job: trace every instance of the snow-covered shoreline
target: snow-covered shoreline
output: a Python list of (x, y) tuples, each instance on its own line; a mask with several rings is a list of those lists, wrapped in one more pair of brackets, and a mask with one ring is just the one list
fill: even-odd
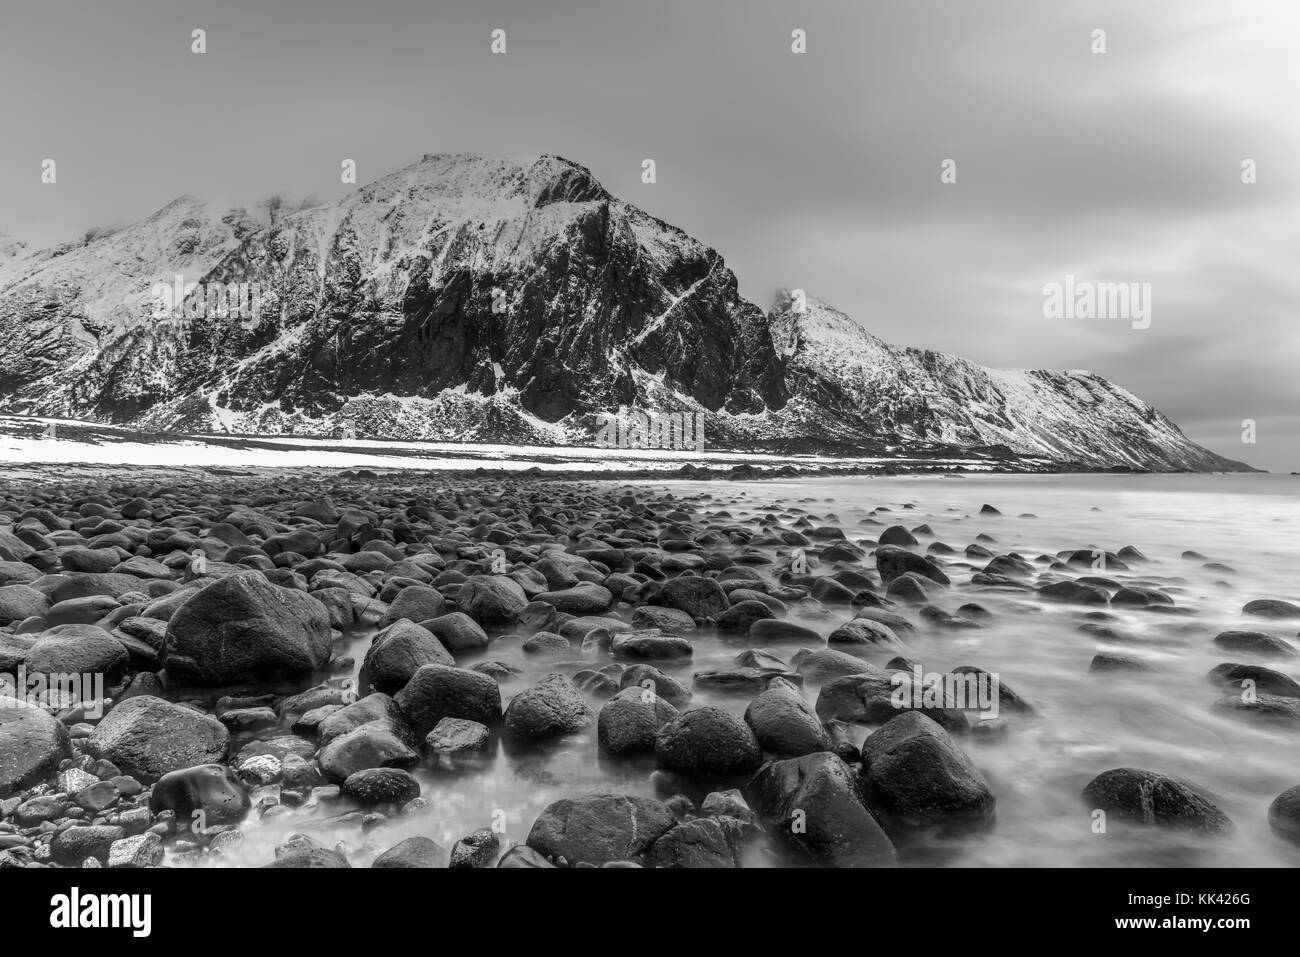
[(983, 458), (847, 457), (653, 449), (541, 446), (326, 438), (303, 436), (264, 436), (152, 435), (144, 442), (137, 431), (112, 426), (43, 417), (0, 415), (0, 466), (75, 466), (279, 468), (375, 468), (443, 471), (485, 469), (522, 472), (533, 468), (545, 472), (675, 472), (684, 466), (724, 470), (746, 465), (765, 470), (789, 467), (812, 473), (832, 470), (944, 468), (986, 472), (1000, 465)]

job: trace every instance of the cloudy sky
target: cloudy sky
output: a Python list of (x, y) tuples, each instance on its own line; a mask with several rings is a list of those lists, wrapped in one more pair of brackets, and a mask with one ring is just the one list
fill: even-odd
[[(764, 0), (526, 0), (301, 0), (150, 3), (92, 0), (7, 9), (0, 39), (0, 229), (37, 246), (74, 238), (92, 226), (129, 224), (185, 192), (241, 203), (276, 193), (327, 200), (342, 195), (339, 162), (355, 158), (362, 184), (433, 152), (558, 153), (590, 167), (606, 187), (718, 248), (740, 279), (742, 292), (766, 308), (778, 287), (804, 288), (890, 341), (963, 354), (991, 366), (1087, 368), (1119, 382), (1168, 413), (1192, 438), (1223, 454), (1275, 470), (1300, 471), (1300, 2), (1127, 2), (859, 0), (801, 3)], [(1070, 274), (1082, 281), (1152, 283), (1151, 324), (1043, 317), (1043, 286)], [(58, 160), (58, 186), (40, 185), (40, 161)], [(506, 30), (507, 55), (490, 53), (490, 32)], [(656, 159), (658, 183), (640, 182), (641, 160)], [(206, 29), (208, 53), (191, 54), (191, 31)], [(790, 52), (793, 29), (807, 31), (807, 54)], [(955, 159), (957, 183), (941, 183), (940, 164)], [(1241, 183), (1242, 160), (1257, 163), (1257, 183)], [(1256, 422), (1257, 443), (1242, 443), (1244, 419)], [(1105, 30), (1106, 53), (1091, 52), (1096, 29)]]

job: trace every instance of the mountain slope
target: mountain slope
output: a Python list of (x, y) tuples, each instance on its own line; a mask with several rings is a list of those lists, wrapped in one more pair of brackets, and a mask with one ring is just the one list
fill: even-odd
[[(492, 406), (506, 396), (524, 412), (513, 425), (527, 433), (529, 417), (552, 423), (576, 411), (615, 407), (641, 399), (635, 375), (647, 370), (702, 408), (753, 412), (784, 399), (762, 310), (738, 298), (735, 280), (715, 251), (609, 194), (581, 167), (555, 156), (508, 162), (463, 155), (434, 155), (350, 194), (338, 204), (299, 211), (226, 244), (222, 221), (181, 222), (171, 207), (113, 237), (58, 255), (74, 257), (74, 269), (35, 264), (0, 294), (8, 307), (0, 317), (59, 342), (24, 367), (10, 355), (0, 389), (38, 411), (86, 413), (118, 422), (145, 415), (151, 426), (196, 428), (225, 426), (257, 431), (294, 430), (341, 412), (353, 397), (401, 396), (419, 417), (444, 406), (446, 428), (472, 423), (459, 437), (497, 437), (511, 422), (494, 420)], [(176, 328), (149, 320), (148, 286), (181, 271), (187, 280), (251, 283), (265, 295), (257, 323), (205, 317)], [(188, 228), (204, 241), (186, 260), (175, 256), (175, 247)], [(108, 264), (156, 264), (145, 277)], [(79, 291), (37, 302), (66, 287)], [(387, 415), (403, 411), (388, 401)]]
[[(940, 354), (891, 347), (819, 302), (796, 316), (785, 302), (770, 315), (738, 296), (736, 279), (716, 251), (604, 190), (586, 169), (555, 155), (509, 160), (437, 153), (329, 204), (299, 210), (221, 211), (185, 196), (132, 226), (35, 253), (0, 238), (0, 409), (132, 424), (155, 430), (328, 434), (346, 428), (377, 437), (590, 444), (596, 414), (630, 406), (704, 414), (710, 446), (850, 450), (991, 446), (1097, 467), (1220, 469), (1233, 466), (1189, 442), (1164, 416), (1123, 390), (1087, 373), (1004, 373)], [(204, 287), (246, 283), (261, 306), (255, 318), (218, 315), (204, 309)], [(179, 276), (201, 285), (175, 317), (156, 318), (153, 287)]]
[(776, 349), (786, 362), (786, 386), (795, 398), (783, 412), (794, 421), (829, 424), (844, 432), (874, 427), (878, 434), (901, 443), (924, 441), (953, 445), (1006, 445), (1018, 453), (1079, 462), (1094, 467), (1126, 466), (1161, 470), (1219, 470), (1239, 467), (1190, 441), (1166, 416), (1128, 391), (1093, 373), (1082, 371), (1002, 370), (987, 368), (957, 356), (890, 345), (871, 335), (846, 315), (809, 296), (801, 312), (787, 294), (780, 294), (770, 317)]

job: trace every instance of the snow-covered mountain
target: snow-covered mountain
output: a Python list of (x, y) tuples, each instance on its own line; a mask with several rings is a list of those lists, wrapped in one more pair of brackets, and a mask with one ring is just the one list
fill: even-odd
[[(720, 255), (679, 230), (608, 194), (584, 167), (555, 156), (508, 160), (438, 153), (375, 182), (333, 204), (294, 210), (222, 211), (185, 196), (132, 226), (38, 252), (0, 238), (0, 409), (188, 431), (335, 434), (342, 428), (378, 437), (590, 444), (596, 415), (626, 407), (705, 413), (710, 446), (856, 450), (983, 446), (1099, 467), (1222, 469), (1235, 466), (1188, 441), (1171, 421), (1124, 390), (1088, 373), (998, 372), (955, 357), (889, 346), (815, 299), (799, 314), (783, 299), (769, 316), (742, 298)], [(209, 294), (221, 284), (251, 290), (257, 315), (223, 316)], [(157, 314), (158, 284), (172, 286), (176, 275), (198, 286), (173, 316)]]
[(1085, 371), (1015, 370), (990, 369), (958, 356), (891, 345), (870, 334), (848, 316), (809, 296), (799, 303), (782, 292), (770, 316), (775, 347), (786, 363), (786, 384), (792, 398), (782, 413), (794, 421), (829, 424), (833, 433), (869, 429), (898, 443), (925, 441), (951, 445), (1005, 445), (1022, 454), (1046, 456), (1058, 460), (1081, 460), (1092, 466), (1130, 466), (1140, 468), (1215, 470), (1225, 468), (1224, 460), (1191, 442), (1166, 416), (1131, 393), (1100, 376)]

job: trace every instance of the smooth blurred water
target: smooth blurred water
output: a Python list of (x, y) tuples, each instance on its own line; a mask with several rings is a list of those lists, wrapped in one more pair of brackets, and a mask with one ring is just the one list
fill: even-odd
[[(1249, 661), (1300, 675), (1296, 662), (1245, 658), (1215, 648), (1214, 635), (1233, 628), (1260, 630), (1294, 641), (1298, 624), (1244, 618), (1239, 609), (1254, 597), (1300, 600), (1300, 477), (1263, 475), (1037, 476), (976, 475), (821, 479), (775, 482), (663, 482), (638, 486), (640, 493), (671, 491), (698, 520), (717, 508), (731, 513), (716, 524), (754, 522), (767, 513), (842, 527), (850, 540), (873, 539), (887, 524), (930, 525), (935, 539), (961, 552), (981, 531), (995, 537), (994, 553), (1017, 551), (1029, 559), (1071, 548), (1139, 548), (1151, 561), (1110, 577), (1158, 585), (1194, 614), (1183, 617), (1115, 607), (1116, 627), (1132, 639), (1111, 645), (1077, 630), (1082, 608), (1033, 601), (1024, 594), (983, 593), (964, 585), (983, 561), (946, 557), (954, 588), (937, 603), (949, 611), (975, 600), (995, 615), (981, 630), (931, 631), (909, 608), (897, 608), (919, 625), (906, 653), (934, 672), (969, 663), (990, 670), (1037, 708), (1037, 717), (1008, 717), (1010, 730), (998, 739), (962, 741), (997, 797), (997, 823), (982, 834), (936, 839), (918, 862), (967, 866), (1297, 865), (1300, 857), (1270, 835), (1265, 810), (1276, 794), (1300, 782), (1300, 728), (1263, 725), (1210, 710), (1222, 692), (1204, 676), (1224, 661)], [(651, 760), (611, 761), (599, 755), (593, 728), (545, 752), (512, 753), (499, 746), (480, 768), (451, 773), (424, 768), (416, 772), (431, 808), (367, 833), (320, 823), (340, 807), (305, 808), (279, 819), (246, 824), (246, 839), (223, 863), (253, 865), (270, 862), (274, 846), (296, 830), (349, 844), (357, 865), (413, 833), (450, 845), (477, 828), (497, 825), (506, 841), (523, 842), (534, 819), (551, 801), (595, 789), (617, 789), (664, 797)], [(1214, 800), (1237, 825), (1232, 835), (1216, 838), (1115, 826), (1097, 835), (1081, 790), (1096, 773), (1119, 766), (1140, 767), (1186, 778)], [(525, 675), (502, 685), (503, 701), (550, 671), (572, 672), (608, 663), (609, 657), (537, 660), (512, 641), (496, 642), (486, 655), (524, 667)], [(726, 666), (748, 645), (745, 639), (702, 632), (694, 636), (695, 659), (662, 668), (687, 683), (694, 671)], [(1142, 674), (1088, 673), (1089, 661), (1102, 649), (1142, 658), (1155, 668)], [(849, 608), (791, 615), (824, 636), (853, 615)], [(697, 690), (690, 706), (716, 704), (742, 714), (749, 699)], [(1190, 548), (1233, 571), (1211, 571), (1180, 555)], [(354, 636), (353, 651), (359, 662), (370, 636)], [(788, 661), (798, 645), (768, 648)], [(1002, 517), (977, 514), (985, 502), (1003, 511)], [(877, 506), (881, 526), (859, 524)], [(815, 701), (818, 685), (806, 684), (808, 701)]]

